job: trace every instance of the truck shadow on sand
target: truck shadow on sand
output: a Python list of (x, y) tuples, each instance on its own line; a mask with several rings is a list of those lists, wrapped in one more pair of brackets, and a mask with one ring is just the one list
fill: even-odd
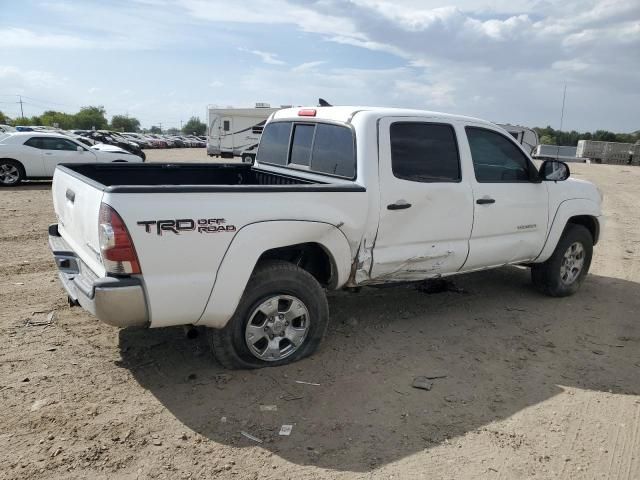
[[(623, 394), (640, 394), (640, 284), (591, 274), (577, 295), (562, 299), (545, 298), (531, 288), (528, 270), (511, 267), (457, 277), (455, 283), (464, 292), (424, 293), (411, 286), (381, 289), (364, 289), (358, 294), (337, 293), (330, 296), (331, 328), (318, 354), (287, 367), (247, 371), (225, 371), (211, 358), (205, 340), (187, 341), (179, 329), (123, 330), (120, 334), (122, 366), (129, 369), (142, 387), (149, 390), (183, 425), (214, 441), (238, 447), (253, 447), (257, 444), (241, 435), (242, 430), (264, 441), (261, 446), (290, 462), (344, 471), (365, 472), (435, 446), (544, 401), (570, 387)], [(437, 377), (430, 392), (410, 387), (414, 377), (422, 375)], [(283, 423), (294, 425), (290, 437), (277, 435)], [(260, 405), (277, 405), (277, 411), (262, 411)]]

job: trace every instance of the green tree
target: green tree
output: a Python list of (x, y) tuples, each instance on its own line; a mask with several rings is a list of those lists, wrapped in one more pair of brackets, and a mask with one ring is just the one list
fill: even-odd
[(167, 130), (167, 133), (171, 135), (178, 135), (180, 132), (181, 131), (177, 128), (174, 127)]
[(157, 126), (152, 126), (150, 129), (150, 133), (156, 134), (160, 134), (162, 133), (161, 129)]
[(138, 119), (122, 115), (113, 115), (111, 122), (111, 128), (116, 131), (135, 132), (139, 131), (140, 127), (140, 123)]
[(547, 135), (542, 135), (540, 138), (540, 143), (544, 145), (556, 145), (556, 141), (554, 137)]
[(200, 121), (199, 117), (191, 117), (187, 123), (183, 126), (182, 131), (185, 134), (205, 135), (206, 130), (206, 124)]
[(1, 110), (0, 113), (0, 124), (8, 124), (10, 120)]
[(103, 106), (86, 106), (81, 108), (79, 112), (74, 115), (75, 119), (75, 128), (84, 130), (97, 129), (95, 130), (106, 129), (108, 126), (108, 122), (105, 116), (106, 112)]
[(593, 139), (599, 141), (603, 141), (612, 142), (617, 141), (617, 137), (615, 133), (604, 130), (597, 130), (593, 135)]
[(56, 127), (63, 129), (70, 129), (75, 128), (75, 116), (70, 114), (54, 111), (45, 111), (40, 117), (39, 125)]

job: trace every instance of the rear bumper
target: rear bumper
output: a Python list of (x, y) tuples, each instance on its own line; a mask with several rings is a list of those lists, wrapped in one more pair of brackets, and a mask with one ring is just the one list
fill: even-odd
[(49, 226), (49, 244), (59, 271), (59, 277), (70, 298), (103, 322), (117, 327), (148, 326), (149, 318), (145, 295), (141, 280), (134, 277), (120, 278), (112, 277), (100, 278), (96, 276), (72, 250), (68, 244), (59, 234), (57, 223)]

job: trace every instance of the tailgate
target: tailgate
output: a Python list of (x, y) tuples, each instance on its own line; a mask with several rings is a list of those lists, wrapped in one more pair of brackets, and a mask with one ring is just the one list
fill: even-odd
[(105, 270), (101, 261), (98, 234), (99, 210), (103, 195), (103, 191), (94, 182), (85, 180), (82, 176), (77, 174), (73, 175), (63, 168), (56, 168), (52, 185), (52, 189), (54, 209), (58, 220), (58, 229), (61, 235), (71, 248), (92, 271), (100, 277), (105, 277)]

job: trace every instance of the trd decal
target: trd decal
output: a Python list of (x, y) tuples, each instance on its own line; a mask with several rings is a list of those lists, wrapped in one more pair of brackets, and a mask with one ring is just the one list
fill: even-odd
[(160, 236), (167, 232), (171, 232), (175, 234), (179, 234), (183, 232), (195, 231), (202, 233), (235, 232), (237, 228), (233, 225), (227, 225), (225, 218), (215, 218), (211, 219), (182, 219), (168, 220), (146, 221), (138, 221), (137, 224), (145, 228), (146, 233), (154, 232)]

